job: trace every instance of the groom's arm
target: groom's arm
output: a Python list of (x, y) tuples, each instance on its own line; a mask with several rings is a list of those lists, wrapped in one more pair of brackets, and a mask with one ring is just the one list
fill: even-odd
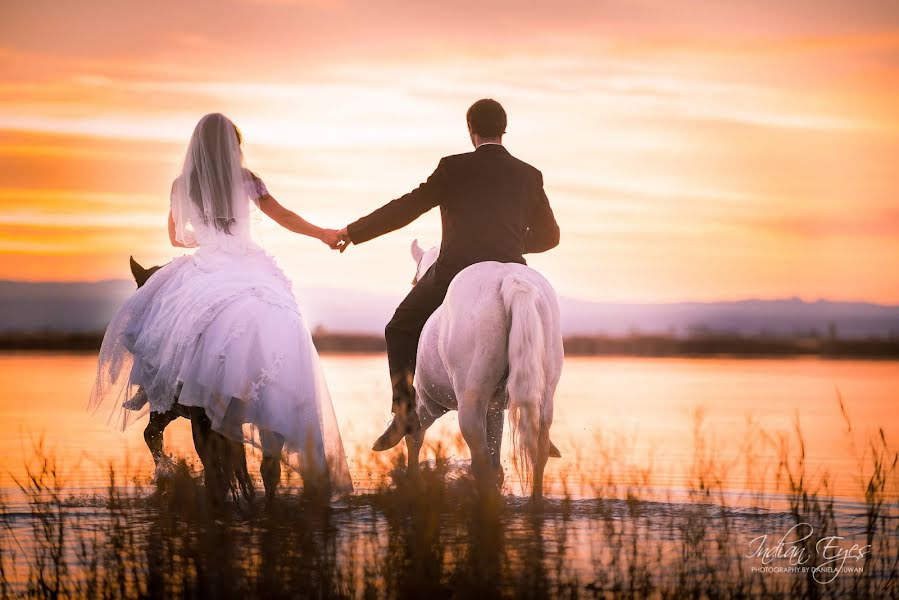
[(442, 202), (446, 191), (446, 162), (442, 158), (437, 168), (429, 178), (417, 188), (401, 197), (392, 201), (364, 217), (347, 226), (347, 232), (352, 243), (359, 244), (400, 228), (412, 222), (421, 215)]
[(526, 253), (537, 253), (546, 251), (557, 246), (560, 240), (560, 230), (555, 218), (544, 189), (542, 175), (538, 170), (535, 191), (534, 203), (528, 223), (526, 235)]

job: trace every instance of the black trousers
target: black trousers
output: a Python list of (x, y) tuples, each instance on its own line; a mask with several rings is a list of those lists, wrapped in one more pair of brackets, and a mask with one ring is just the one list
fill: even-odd
[(442, 273), (435, 264), (417, 283), (398, 307), (385, 329), (388, 361), (394, 396), (394, 403), (403, 402), (411, 403), (414, 399), (408, 386), (415, 369), (417, 349), (422, 330), (428, 318), (442, 304), (453, 275)]

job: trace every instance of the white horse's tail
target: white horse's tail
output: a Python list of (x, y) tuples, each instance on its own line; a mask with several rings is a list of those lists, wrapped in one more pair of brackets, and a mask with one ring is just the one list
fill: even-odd
[(509, 400), (509, 418), (511, 427), (512, 455), (515, 468), (525, 487), (531, 482), (531, 474), (538, 457), (538, 443), (543, 415), (543, 401), (546, 385), (546, 376), (544, 364), (545, 344), (543, 323), (538, 310), (540, 291), (535, 284), (517, 275), (508, 275), (502, 280), (500, 292), (505, 307), (511, 321), (508, 342), (509, 375), (507, 385)]

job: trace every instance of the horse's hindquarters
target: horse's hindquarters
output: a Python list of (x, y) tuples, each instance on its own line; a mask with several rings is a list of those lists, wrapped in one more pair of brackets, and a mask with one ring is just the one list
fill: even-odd
[[(479, 263), (462, 271), (451, 283), (444, 303), (426, 324), (419, 346), (416, 386), (420, 410), (433, 411), (458, 408), (463, 437), (469, 445), (476, 470), (489, 473), (488, 459), (498, 456), (502, 434), (485, 422), (485, 415), (503, 407), (508, 392), (514, 443), (513, 456), (524, 481), (533, 480), (535, 496), (542, 492), (542, 473), (549, 450), (549, 430), (552, 420), (554, 391), (561, 372), (562, 348), (558, 303), (552, 286), (536, 271), (519, 264)], [(496, 448), (489, 447), (491, 435), (495, 438)]]

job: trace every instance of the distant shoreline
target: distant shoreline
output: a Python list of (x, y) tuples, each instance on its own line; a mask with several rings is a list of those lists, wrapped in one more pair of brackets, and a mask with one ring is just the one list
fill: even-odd
[[(566, 356), (695, 357), (727, 356), (746, 358), (810, 357), (833, 358), (855, 358), (893, 360), (899, 359), (899, 338), (887, 338), (847, 339), (814, 337), (751, 337), (726, 334), (709, 334), (687, 337), (634, 334), (624, 337), (588, 336), (568, 336), (564, 341)], [(103, 332), (31, 332), (27, 333), (0, 333), (0, 351), (42, 351), (97, 352), (102, 341)], [(350, 334), (316, 331), (313, 336), (316, 347), (322, 354), (368, 354), (385, 352), (384, 337), (370, 334)]]

